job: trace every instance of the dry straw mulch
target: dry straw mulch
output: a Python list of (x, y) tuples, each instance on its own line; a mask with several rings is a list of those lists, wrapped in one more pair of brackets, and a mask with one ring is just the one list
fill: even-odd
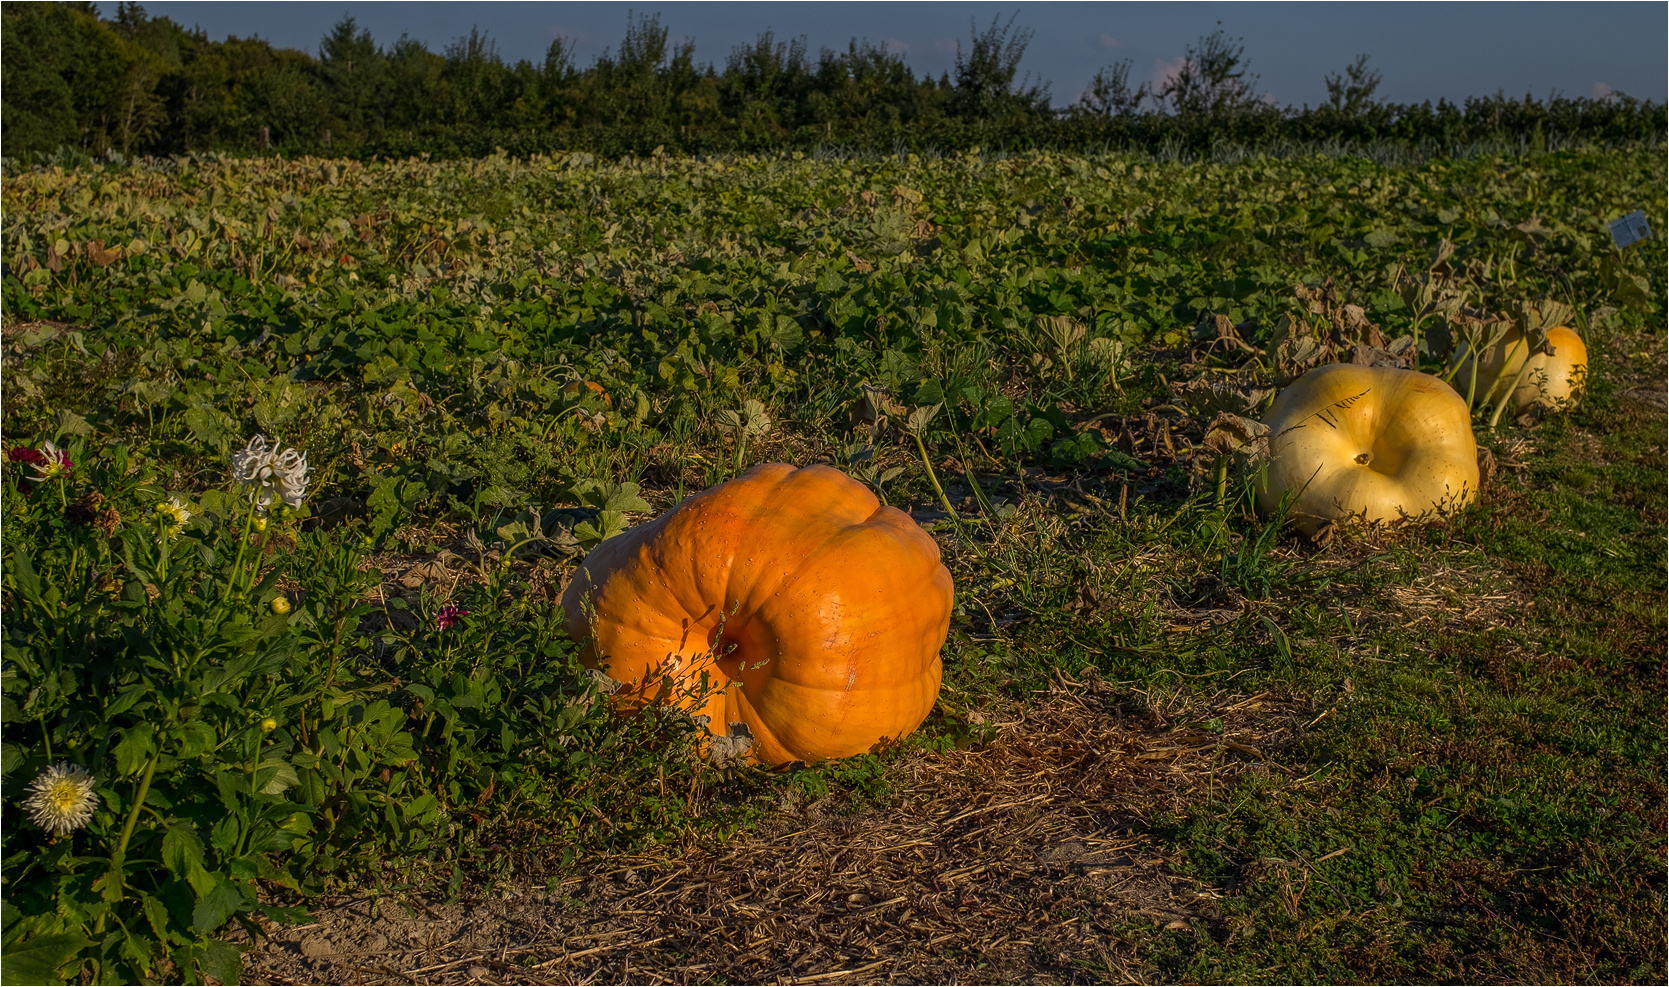
[(1152, 976), (1124, 934), (1133, 922), (1212, 933), (1219, 930), (1215, 891), (1177, 875), (1143, 824), (1158, 813), (1198, 802), (1250, 771), (1281, 770), (1263, 765), (1260, 747), (1287, 742), (1310, 716), (1267, 697), (1220, 693), (1183, 709), (1083, 674), (1058, 677), (1049, 694), (1027, 707), (1011, 707), (992, 742), (978, 749), (917, 757), (894, 766), (888, 806), (838, 815), (833, 798), (798, 806), (786, 801), (767, 823), (716, 846), (698, 847), (672, 859), (606, 857), (535, 888), (452, 902), (417, 897), (340, 900), (315, 909), (314, 924), (271, 930), (272, 937), (250, 954), (247, 983), (804, 983), (1125, 982)]

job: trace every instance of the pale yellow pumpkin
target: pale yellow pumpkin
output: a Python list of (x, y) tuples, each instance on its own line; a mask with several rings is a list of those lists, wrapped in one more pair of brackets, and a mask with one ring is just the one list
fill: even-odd
[[(1525, 369), (1528, 348), (1517, 329), (1510, 330), (1500, 342), (1483, 349), (1477, 368), (1474, 405), (1481, 408), (1493, 405), (1500, 400), (1505, 389), (1517, 383), (1511, 397), (1514, 411), (1522, 411), (1538, 404), (1555, 409), (1570, 407), (1580, 395), (1587, 381), (1587, 353), (1585, 344), (1575, 331), (1565, 326), (1555, 326), (1546, 331), (1553, 354), (1538, 352), (1528, 356), (1528, 370)], [(1471, 385), (1472, 360), (1463, 343), (1457, 356), (1461, 366), (1452, 379), (1456, 390), (1465, 395)]]
[(1289, 519), (1303, 532), (1310, 535), (1327, 522), (1357, 515), (1372, 521), (1391, 520), (1464, 505), (1476, 498), (1479, 482), (1476, 447), (1467, 404), (1444, 381), (1430, 375), (1401, 369), (1335, 364), (1309, 371), (1282, 391), (1262, 420), (1270, 429), (1270, 456), (1255, 493), (1260, 511), (1273, 515), (1286, 495), (1291, 497)]

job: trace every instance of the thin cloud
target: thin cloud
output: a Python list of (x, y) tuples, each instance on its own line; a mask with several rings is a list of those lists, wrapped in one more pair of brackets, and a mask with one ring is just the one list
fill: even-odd
[(1099, 35), (1096, 43), (1099, 48), (1103, 50), (1113, 50), (1122, 47), (1123, 43), (1115, 37), (1108, 34), (1103, 33)]
[(1172, 60), (1160, 59), (1155, 59), (1151, 85), (1152, 90), (1157, 92), (1178, 75), (1186, 62), (1186, 57), (1180, 56)]
[(1603, 100), (1611, 98), (1616, 92), (1611, 86), (1602, 81), (1595, 81), (1592, 87), (1592, 98), (1599, 100)]

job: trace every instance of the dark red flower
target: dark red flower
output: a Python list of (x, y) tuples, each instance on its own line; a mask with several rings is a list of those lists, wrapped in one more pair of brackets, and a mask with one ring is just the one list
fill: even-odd
[(465, 616), (469, 614), (469, 610), (449, 604), (439, 611), (436, 620), (437, 628), (443, 631), (452, 628)]

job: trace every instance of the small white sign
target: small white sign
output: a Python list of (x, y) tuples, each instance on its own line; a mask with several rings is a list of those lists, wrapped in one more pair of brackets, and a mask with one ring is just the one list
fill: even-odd
[(1619, 248), (1625, 248), (1636, 242), (1651, 236), (1651, 231), (1644, 212), (1638, 210), (1610, 223), (1609, 228), (1615, 244)]

